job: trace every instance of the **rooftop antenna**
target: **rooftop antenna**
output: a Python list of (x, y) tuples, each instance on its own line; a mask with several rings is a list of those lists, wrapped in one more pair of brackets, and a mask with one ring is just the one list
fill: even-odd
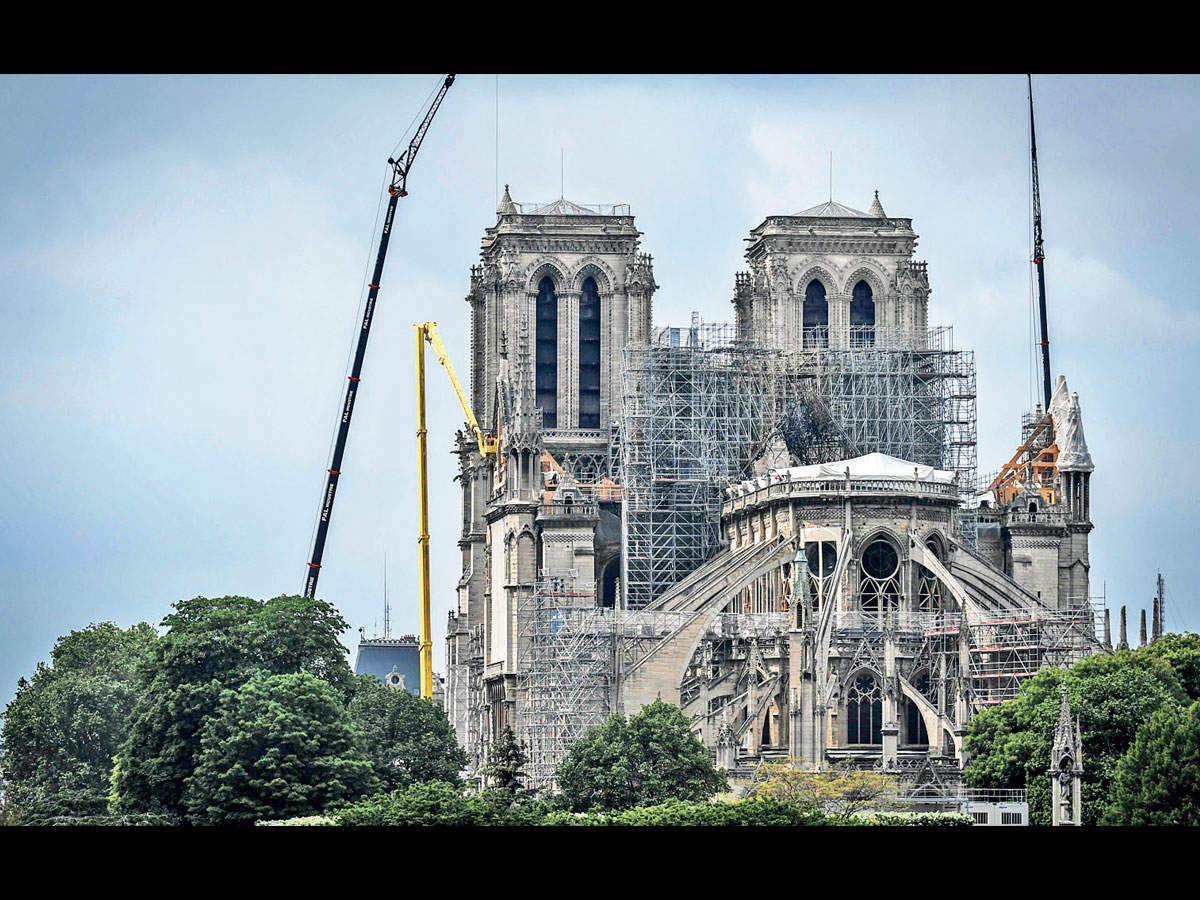
[(565, 199), (565, 147), (560, 146), (560, 199)]
[(832, 151), (829, 151), (829, 199), (832, 203), (833, 194), (832, 192), (833, 170), (833, 156)]
[(1031, 75), (1027, 74), (1029, 94), (1031, 158), (1032, 189), (1033, 197), (1033, 259), (1036, 266), (1038, 279), (1041, 350), (1044, 400), (1043, 410), (1048, 413), (1051, 400), (1051, 376), (1044, 268), (1044, 253), (1039, 179), (1037, 162)]
[(1165, 633), (1165, 581), (1160, 570), (1156, 578), (1156, 590), (1158, 602), (1159, 618), (1158, 626), (1159, 636)]
[(500, 88), (500, 77), (498, 72), (495, 77), (495, 188), (495, 201), (498, 205), (500, 201), (498, 171), (499, 149), (499, 136), (500, 106), (499, 102)]
[(390, 639), (390, 607), (388, 595), (387, 578), (387, 555), (385, 550), (384, 558), (383, 581), (384, 605), (384, 633), (383, 635), (385, 639)]

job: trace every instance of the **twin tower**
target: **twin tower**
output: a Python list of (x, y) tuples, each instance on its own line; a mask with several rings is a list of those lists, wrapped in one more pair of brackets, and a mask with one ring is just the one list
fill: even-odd
[[(506, 360), (516, 389), (531, 392), (551, 443), (592, 438), (609, 428), (620, 392), (620, 365), (625, 344), (649, 340), (652, 329), (652, 299), (656, 288), (650, 255), (639, 252), (640, 234), (627, 204), (585, 206), (563, 199), (545, 205), (514, 203), (506, 185), (496, 224), (485, 231), (480, 265), (473, 267), (468, 302), (471, 308), (473, 405), (486, 427), (496, 429), (497, 383)], [(830, 201), (792, 215), (768, 217), (750, 233), (746, 254), (750, 270), (736, 275), (734, 304), (738, 339), (768, 348), (791, 350), (813, 347), (897, 346), (925, 340), (929, 289), (926, 264), (912, 259), (918, 241), (909, 218), (888, 218), (877, 196), (867, 213)]]

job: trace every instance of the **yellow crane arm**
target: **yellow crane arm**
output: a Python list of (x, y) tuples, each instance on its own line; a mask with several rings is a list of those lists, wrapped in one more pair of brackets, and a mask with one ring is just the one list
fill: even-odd
[(418, 480), (419, 535), (418, 540), (419, 562), (420, 638), (420, 697), (431, 700), (433, 695), (429, 539), (429, 515), (426, 436), (425, 355), (424, 349), (426, 341), (432, 346), (453, 387), (469, 425), (477, 439), (481, 456), (491, 458), (496, 456), (496, 440), (490, 435), (485, 435), (479, 425), (455, 372), (446, 349), (439, 336), (435, 321), (414, 325), (416, 342)]
[(447, 351), (441, 339), (435, 322), (430, 321), (414, 327), (420, 330), (433, 349), (446, 372), (460, 404), (468, 425), (476, 437), (481, 457), (490, 458), (496, 456), (496, 441), (491, 435), (485, 435), (479, 425), (456, 373)]

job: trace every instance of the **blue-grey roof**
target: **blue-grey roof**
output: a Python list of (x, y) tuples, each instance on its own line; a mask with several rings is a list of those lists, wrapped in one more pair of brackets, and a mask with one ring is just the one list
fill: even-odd
[(354, 668), (355, 674), (369, 674), (383, 681), (389, 673), (395, 671), (404, 676), (404, 687), (409, 693), (418, 694), (420, 686), (419, 646), (415, 637), (407, 636), (399, 638), (383, 638), (371, 639), (363, 638), (359, 643)]

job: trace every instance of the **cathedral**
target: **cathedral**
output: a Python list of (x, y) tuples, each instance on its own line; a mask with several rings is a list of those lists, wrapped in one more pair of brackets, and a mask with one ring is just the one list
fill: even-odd
[(660, 698), (680, 705), (720, 766), (736, 773), (761, 760), (791, 760), (810, 767), (844, 760), (902, 775), (916, 792), (942, 790), (962, 773), (965, 729), (975, 711), (1013, 696), (1022, 679), (1099, 651), (1089, 593), (1090, 478), (1093, 470), (1078, 399), (1059, 376), (1049, 409), (1027, 414), (1014, 457), (988, 480), (975, 472), (975, 359), (929, 323), (930, 279), (911, 219), (887, 216), (877, 192), (867, 212), (830, 201), (791, 215), (770, 215), (746, 238), (747, 271), (734, 275), (733, 323), (654, 327), (654, 270), (628, 205), (517, 204), (506, 188), (470, 279), (470, 398), (482, 427), (497, 440), (497, 458), (484, 460), (467, 434), (458, 434), (462, 571), (447, 633), (445, 706), (479, 780), (498, 730), (510, 725), (528, 746), (530, 782), (548, 786), (559, 759), (587, 727)]

